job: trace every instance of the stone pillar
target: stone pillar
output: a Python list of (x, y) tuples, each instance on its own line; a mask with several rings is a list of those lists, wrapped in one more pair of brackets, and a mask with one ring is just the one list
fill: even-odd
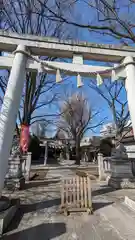
[(29, 152), (28, 151), (26, 159), (25, 172), (25, 178), (28, 182), (30, 180), (30, 176), (31, 162), (31, 158), (32, 154), (33, 153)]
[(133, 62), (134, 62), (133, 58), (129, 56), (125, 58), (124, 63), (126, 63), (127, 64), (126, 69), (126, 74), (127, 76), (125, 84), (126, 89), (127, 93), (128, 106), (129, 106), (130, 115), (132, 123), (133, 130), (134, 134), (134, 139), (135, 137), (135, 105), (134, 107), (135, 103), (135, 66)]
[[(24, 54), (20, 52), (16, 52), (13, 62), (13, 65), (11, 70), (9, 79), (7, 87), (2, 106), (0, 116), (0, 195), (4, 185), (4, 181), (8, 168), (8, 161), (10, 154), (15, 127), (17, 115), (20, 103), (21, 96), (24, 84), (26, 63), (27, 58)], [(17, 46), (17, 51), (26, 50), (25, 46), (21, 45)]]
[(104, 166), (105, 171), (109, 170), (108, 169), (108, 163), (109, 162), (105, 161), (103, 166)]
[(44, 162), (44, 165), (46, 165), (48, 157), (48, 141), (46, 141), (45, 148)]
[(100, 181), (105, 180), (105, 173), (104, 168), (103, 155), (104, 154), (100, 153), (98, 155), (98, 167), (99, 175), (99, 179)]
[(26, 161), (27, 156), (26, 153), (24, 154), (22, 154), (21, 159), (22, 171), (23, 175), (25, 175), (25, 171)]

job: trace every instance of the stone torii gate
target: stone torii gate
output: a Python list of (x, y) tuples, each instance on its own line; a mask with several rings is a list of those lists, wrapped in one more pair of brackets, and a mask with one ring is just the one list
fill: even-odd
[[(68, 75), (77, 75), (78, 81), (78, 85), (81, 85), (81, 76), (86, 77), (93, 77), (97, 76), (99, 80), (109, 77), (115, 74), (114, 78), (125, 78), (125, 86), (127, 91), (127, 95), (130, 113), (134, 134), (135, 137), (135, 110), (134, 106), (135, 96), (135, 61), (134, 63), (135, 55), (135, 49), (131, 47), (88, 43), (86, 42), (65, 41), (56, 39), (35, 36), (25, 35), (18, 35), (13, 33), (9, 33), (4, 31), (0, 31), (0, 51), (14, 52), (14, 55), (10, 55), (5, 57), (1, 56), (0, 59), (0, 69), (11, 69), (10, 75), (0, 115), (0, 194), (2, 190), (8, 165), (8, 160), (10, 153), (15, 126), (18, 109), (25, 79), (25, 74), (26, 70), (31, 71), (39, 71), (42, 67), (42, 70), (52, 74), (57, 74), (56, 79), (58, 83), (60, 79), (60, 71), (61, 71)], [(108, 62), (112, 62), (118, 64), (114, 68), (108, 67), (87, 65), (83, 64), (83, 60), (91, 60)], [(44, 61), (41, 62), (38, 58), (33, 56), (45, 56), (74, 59), (72, 63)]]

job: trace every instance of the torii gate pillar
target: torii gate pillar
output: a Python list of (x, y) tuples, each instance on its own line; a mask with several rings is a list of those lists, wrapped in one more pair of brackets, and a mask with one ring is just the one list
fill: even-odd
[(7, 87), (2, 106), (0, 116), (0, 195), (2, 192), (2, 188), (3, 190), (5, 176), (8, 168), (8, 161), (10, 154), (15, 127), (17, 115), (19, 107), (21, 96), (23, 89), (25, 78), (25, 74), (27, 58), (21, 51), (22, 49), (22, 51), (26, 50), (25, 46), (21, 45), (17, 46), (17, 51), (15, 55), (10, 75)]
[(135, 66), (133, 58), (130, 55), (129, 57), (126, 57), (124, 61), (124, 63), (128, 64), (126, 66), (126, 73), (127, 79), (126, 77), (125, 85), (127, 93), (128, 106), (129, 106), (130, 115), (132, 123), (133, 132), (134, 134), (134, 139), (135, 137)]
[[(120, 145), (119, 146), (117, 150), (118, 150), (118, 154), (117, 156), (117, 151), (112, 154), (111, 167), (111, 174), (108, 184), (116, 189), (123, 188), (134, 188), (135, 190), (135, 178), (132, 171), (130, 159), (128, 158), (128, 154), (124, 152)], [(127, 97), (130, 114), (134, 136), (135, 139), (135, 67), (133, 58), (130, 56), (129, 56), (124, 59), (124, 63), (126, 64), (125, 68), (126, 72), (126, 78), (125, 85), (127, 93)], [(120, 153), (119, 151), (120, 149)]]

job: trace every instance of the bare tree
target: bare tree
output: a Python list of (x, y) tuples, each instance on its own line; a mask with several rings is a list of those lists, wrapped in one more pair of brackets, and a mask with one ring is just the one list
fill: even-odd
[(70, 139), (74, 140), (75, 144), (76, 154), (76, 164), (80, 164), (80, 142), (86, 132), (91, 129), (95, 128), (104, 123), (101, 121), (98, 123), (93, 125), (93, 120), (97, 113), (98, 112), (94, 113), (93, 112), (89, 105), (87, 100), (82, 94), (76, 93), (70, 97), (65, 100), (62, 104), (61, 111), (61, 116), (58, 127), (66, 132), (67, 132), (68, 135)]
[[(56, 21), (60, 21), (62, 23), (64, 22), (71, 25), (81, 28), (86, 29), (97, 34), (102, 34), (105, 38), (108, 34), (109, 38), (110, 36), (117, 39), (124, 44), (130, 44), (135, 42), (135, 36), (134, 32), (135, 28), (135, 20), (134, 15), (135, 1), (133, 0), (127, 0), (123, 1), (119, 0), (90, 0), (81, 0), (83, 1), (75, 0), (77, 1), (73, 1), (74, 7), (76, 14), (74, 14), (75, 18), (71, 14), (67, 16), (62, 11), (59, 15), (57, 12), (50, 8), (48, 4), (44, 5), (48, 9), (49, 13), (50, 11), (49, 18)], [(81, 14), (82, 10), (86, 11), (85, 18), (80, 17), (80, 12)], [(69, 3), (69, 8), (70, 10), (71, 3)], [(56, 5), (58, 1), (59, 0), (55, 0)], [(81, 12), (79, 11), (79, 7), (80, 5)], [(79, 18), (78, 16), (79, 13)]]
[(124, 86), (124, 82), (122, 81), (118, 81), (112, 82), (111, 80), (107, 79), (102, 86), (98, 87), (95, 82), (95, 81), (90, 80), (88, 84), (90, 88), (91, 88), (99, 94), (107, 103), (111, 111), (113, 118), (113, 122), (115, 126), (116, 136), (116, 138), (122, 139), (121, 138), (123, 135), (125, 132), (124, 137), (127, 132), (128, 134), (129, 129), (127, 125), (128, 121), (130, 118), (128, 107), (128, 105), (126, 95), (126, 90)]
[[(44, 7), (47, 3), (54, 11), (56, 8), (52, 1), (46, 0), (5, 0), (1, 5), (1, 11), (0, 15), (1, 19), (1, 28), (21, 34), (31, 34), (40, 35), (44, 36), (57, 37), (61, 39), (71, 37), (67, 28), (65, 28), (65, 24), (57, 21), (51, 21), (48, 16), (48, 10)], [(20, 109), (18, 114), (19, 124), (24, 124), (29, 125), (37, 121), (48, 121), (47, 118), (51, 115), (45, 112), (46, 105), (55, 103), (58, 95), (56, 89), (59, 89), (56, 85), (53, 77), (48, 76), (48, 74), (44, 73), (37, 74), (33, 72), (26, 73), (26, 80), (23, 92)], [(0, 85), (1, 89), (5, 91), (8, 79), (9, 73), (7, 74), (1, 75), (1, 81)], [(57, 13), (59, 12), (66, 11), (66, 2), (62, 4), (59, 10), (57, 6)], [(54, 58), (42, 57), (42, 59), (51, 61), (55, 60)], [(3, 94), (0, 100), (2, 101)]]

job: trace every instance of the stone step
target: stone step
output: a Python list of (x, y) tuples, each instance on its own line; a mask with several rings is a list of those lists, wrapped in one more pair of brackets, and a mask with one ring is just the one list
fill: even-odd
[(103, 218), (107, 220), (111, 225), (117, 233), (119, 235), (120, 239), (127, 240), (134, 240), (135, 238), (135, 230), (134, 223), (135, 225), (135, 220), (132, 216), (131, 217), (129, 212), (128, 214), (128, 210), (125, 210), (125, 206), (121, 203), (120, 203), (111, 204), (103, 208), (98, 211), (100, 214), (101, 218)]
[(130, 197), (126, 196), (125, 197), (124, 202), (127, 207), (134, 211), (135, 211), (135, 198)]
[(131, 219), (135, 221), (135, 211), (133, 211), (129, 206), (128, 208), (127, 203), (126, 205), (124, 201), (123, 203), (119, 204), (119, 208), (125, 215), (126, 217), (126, 215), (130, 217)]
[(96, 220), (92, 225), (94, 232), (95, 230), (95, 234), (96, 238), (94, 239), (109, 240), (121, 240), (121, 238), (118, 232), (113, 228), (108, 220), (102, 216), (97, 216)]
[[(5, 210), (0, 212), (0, 237), (7, 228), (11, 221), (13, 221), (13, 219), (20, 205), (20, 200), (18, 199), (11, 199), (11, 205)], [(0, 238), (1, 240), (1, 236)]]
[[(108, 220), (105, 219), (101, 217), (97, 214), (98, 215), (93, 214), (95, 215), (88, 217), (89, 219), (84, 221), (83, 226), (79, 226), (81, 227), (79, 229), (77, 225), (76, 234), (76, 238), (72, 238), (70, 239), (85, 240), (121, 240), (120, 236), (119, 235), (112, 227), (108, 221)], [(68, 225), (67, 229), (69, 227)], [(67, 239), (69, 238), (64, 238)]]

